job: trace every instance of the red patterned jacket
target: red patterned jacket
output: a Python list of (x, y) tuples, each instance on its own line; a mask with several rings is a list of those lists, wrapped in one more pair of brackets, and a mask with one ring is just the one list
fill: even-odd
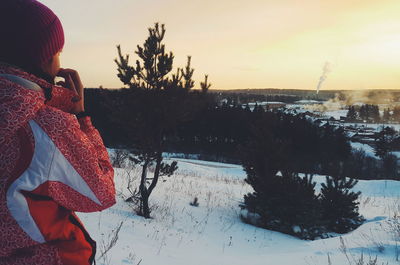
[(0, 64), (0, 265), (12, 264), (43, 265), (64, 264), (73, 265), (88, 264), (93, 260), (95, 249), (95, 242), (91, 239), (73, 211), (88, 212), (100, 211), (115, 204), (115, 192), (113, 178), (113, 169), (99, 133), (92, 125), (89, 117), (77, 119), (74, 115), (67, 113), (71, 108), (72, 91), (56, 86), (52, 87), (52, 99), (46, 103), (42, 88), (52, 86), (43, 80), (10, 66)]

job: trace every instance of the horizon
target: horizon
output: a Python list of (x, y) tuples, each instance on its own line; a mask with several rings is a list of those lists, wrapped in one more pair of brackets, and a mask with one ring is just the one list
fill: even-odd
[[(223, 88), (225, 89), (215, 88), (212, 87), (208, 90), (211, 92), (227, 91), (226, 92), (232, 91), (247, 90), (261, 90), (259, 91), (266, 90), (285, 90), (289, 91), (291, 90), (304, 91), (308, 91), (312, 92), (313, 90), (316, 94), (316, 89), (312, 89), (292, 88), (261, 88), (263, 87), (255, 88)], [(395, 92), (400, 92), (400, 88), (366, 88), (364, 89), (323, 89), (318, 92), (320, 93), (324, 93), (346, 91), (346, 92), (355, 91), (360, 91), (364, 92), (373, 91), (378, 91), (382, 92), (386, 91)], [(130, 89), (126, 87), (110, 87), (110, 88), (102, 86), (103, 87), (84, 87), (87, 89), (108, 89), (112, 90), (123, 89)], [(200, 90), (200, 88), (196, 87), (195, 86), (194, 90)]]
[(132, 64), (136, 58), (134, 53), (137, 45), (142, 45), (148, 35), (147, 29), (157, 22), (165, 25), (167, 30), (165, 40), (166, 50), (175, 53), (174, 68), (184, 66), (188, 55), (192, 55), (192, 66), (195, 70), (194, 79), (197, 87), (207, 73), (213, 90), (224, 90), (273, 87), (280, 89), (292, 89), (315, 90), (322, 79), (321, 90), (400, 89), (400, 19), (397, 13), (400, 8), (400, 1), (386, 0), (378, 2), (372, 0), (347, 2), (343, 0), (329, 2), (314, 0), (307, 0), (297, 3), (287, 0), (254, 0), (245, 2), (240, 0), (202, 1), (165, 0), (163, 1), (151, 0), (144, 2), (121, 0), (117, 4), (107, 0), (69, 1), (57, 1), (43, 0), (59, 17), (63, 24), (66, 38), (66, 43), (61, 58), (63, 67), (74, 68), (80, 72), (86, 87), (122, 88), (123, 84), (117, 78), (116, 64), (112, 60), (117, 57), (116, 45), (121, 44), (122, 52), (130, 55)]

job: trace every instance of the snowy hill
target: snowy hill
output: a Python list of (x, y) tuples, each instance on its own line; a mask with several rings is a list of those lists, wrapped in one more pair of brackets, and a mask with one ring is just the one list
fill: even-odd
[[(133, 206), (123, 201), (129, 194), (127, 187), (129, 174), (137, 185), (139, 171), (135, 169), (116, 169), (116, 184), (118, 196), (118, 203), (111, 208), (100, 213), (78, 213), (98, 245), (97, 264), (172, 265), (337, 265), (357, 264), (363, 252), (365, 265), (372, 258), (378, 257), (378, 264), (399, 264), (400, 242), (400, 182), (392, 181), (360, 181), (355, 188), (363, 192), (360, 202), (360, 212), (367, 219), (366, 223), (351, 233), (338, 237), (312, 241), (305, 241), (283, 234), (259, 228), (242, 223), (238, 206), (245, 194), (251, 191), (251, 187), (244, 182), (245, 174), (238, 165), (216, 163), (194, 160), (178, 159), (179, 170), (171, 177), (159, 182), (150, 200), (153, 219), (145, 219), (134, 214)], [(123, 223), (115, 245), (106, 255), (100, 257), (101, 249), (107, 247), (113, 239), (114, 231), (122, 221)], [(198, 197), (199, 207), (194, 207), (189, 204)], [(325, 181), (323, 177), (316, 177), (317, 182)]]

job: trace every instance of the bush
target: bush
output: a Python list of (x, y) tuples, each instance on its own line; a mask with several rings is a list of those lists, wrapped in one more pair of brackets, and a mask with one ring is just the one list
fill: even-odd
[[(284, 173), (282, 176), (276, 175), (269, 178), (264, 187), (256, 192), (246, 195), (242, 207), (245, 208), (253, 214), (242, 218), (247, 222), (258, 226), (293, 235), (305, 239), (314, 239), (326, 232), (324, 228), (318, 224), (320, 214), (318, 197), (315, 193), (315, 182), (312, 181), (312, 177), (300, 177), (296, 174), (290, 173)], [(256, 212), (258, 218), (253, 217)], [(254, 218), (247, 218), (251, 216)]]
[(243, 203), (240, 208), (248, 210), (247, 216), (242, 216), (243, 221), (261, 227), (293, 235), (303, 239), (312, 239), (328, 237), (328, 232), (345, 233), (353, 230), (362, 224), (364, 218), (358, 214), (358, 205), (357, 200), (360, 193), (350, 191), (348, 187), (356, 184), (351, 180), (344, 182), (346, 180), (335, 181), (331, 178), (327, 177), (327, 184), (322, 184), (322, 188), (320, 196), (315, 194), (315, 182), (312, 182), (312, 177), (300, 177), (296, 174), (285, 175), (281, 176), (273, 176), (263, 187), (258, 186), (255, 192), (245, 195)]
[[(275, 120), (273, 125), (270, 120), (261, 120), (254, 129), (253, 135), (247, 145), (241, 148), (242, 160), (243, 167), (247, 174), (246, 182), (252, 186), (255, 191), (244, 196), (244, 203), (240, 206), (248, 211), (248, 215), (242, 217), (244, 221), (269, 229), (293, 235), (303, 239), (314, 239), (320, 237), (327, 237), (329, 232), (345, 233), (354, 229), (360, 225), (363, 219), (358, 213), (358, 207), (356, 201), (360, 194), (349, 191), (357, 182), (340, 178), (327, 178), (327, 183), (323, 185), (321, 195), (316, 195), (315, 186), (311, 176), (313, 171), (300, 178), (298, 171), (302, 168), (312, 171), (317, 168), (315, 158), (320, 150), (314, 147), (321, 139), (326, 141), (325, 146), (329, 147), (331, 160), (327, 163), (325, 169), (338, 176), (343, 176), (343, 161), (339, 161), (341, 152), (347, 148), (345, 143), (338, 147), (342, 138), (339, 131), (334, 131), (329, 128), (317, 129), (303, 123), (301, 127), (292, 129), (286, 123), (280, 128), (280, 121)], [(302, 143), (302, 138), (307, 136), (307, 130), (311, 130), (315, 133), (314, 142)], [(280, 134), (271, 132), (271, 126)], [(308, 163), (307, 168), (300, 165)], [(295, 136), (301, 136), (295, 140)]]

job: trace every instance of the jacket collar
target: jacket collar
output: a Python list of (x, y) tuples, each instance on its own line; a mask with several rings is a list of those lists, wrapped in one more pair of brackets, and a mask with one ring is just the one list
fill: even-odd
[(65, 112), (70, 112), (74, 106), (73, 99), (76, 95), (73, 91), (63, 87), (54, 85), (49, 83), (43, 79), (39, 78), (32, 74), (28, 73), (19, 67), (15, 66), (5, 63), (0, 62), (0, 74), (6, 75), (10, 77), (15, 76), (14, 78), (21, 81), (21, 78), (28, 82), (32, 82), (37, 85), (43, 90), (48, 89), (51, 91), (51, 99), (46, 102), (46, 105), (52, 106)]

